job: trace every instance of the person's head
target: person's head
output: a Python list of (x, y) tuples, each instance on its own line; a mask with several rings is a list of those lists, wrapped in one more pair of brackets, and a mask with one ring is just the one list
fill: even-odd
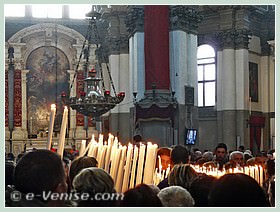
[(222, 143), (220, 143), (216, 146), (215, 151), (216, 159), (217, 161), (221, 161), (225, 160), (225, 159), (227, 156), (227, 148), (226, 144)]
[[(99, 193), (106, 193), (106, 195), (115, 193), (116, 191), (115, 192), (114, 182), (111, 176), (104, 170), (100, 168), (94, 167), (88, 167), (90, 168), (85, 168), (80, 171), (74, 178), (73, 183), (73, 187), (75, 191), (81, 194), (83, 193), (87, 193), (88, 194), (92, 197)], [(112, 206), (115, 204), (115, 200), (92, 200), (90, 201), (80, 201), (78, 205), (81, 206)]]
[(235, 165), (244, 165), (244, 156), (243, 152), (238, 151), (234, 151), (230, 154), (229, 158), (231, 162)]
[(207, 151), (203, 153), (202, 158), (206, 159), (205, 160), (205, 162), (212, 161), (213, 159), (213, 153), (211, 151)]
[(238, 151), (243, 152), (245, 151), (245, 147), (242, 145), (241, 144), (238, 148)]
[(227, 174), (216, 180), (210, 190), (209, 195), (209, 206), (212, 207), (265, 207), (269, 206), (266, 196), (261, 186), (251, 177), (245, 174), (241, 173), (237, 173), (233, 174)]
[[(28, 193), (32, 193), (35, 195), (40, 195), (42, 196), (44, 192), (63, 193), (67, 191), (66, 177), (62, 161), (59, 155), (55, 153), (48, 150), (35, 150), (27, 153), (19, 160), (15, 167), (14, 172), (14, 181), (15, 189), (25, 194)], [(53, 201), (49, 200), (45, 202), (47, 202), (49, 206), (57, 206), (63, 204), (61, 201)], [(43, 201), (46, 201), (39, 197), (37, 197)]]
[(193, 181), (198, 175), (195, 171), (190, 165), (186, 164), (178, 164), (174, 166), (169, 174), (168, 179), (168, 184), (171, 186), (180, 186), (188, 190), (189, 190), (190, 186)]
[(171, 159), (172, 165), (184, 163), (182, 164), (185, 164), (189, 162), (189, 153), (185, 146), (180, 145), (176, 145), (171, 151)]
[(216, 179), (215, 177), (208, 175), (205, 174), (201, 175), (196, 178), (195, 178), (190, 187), (190, 193), (194, 199), (195, 201), (195, 207), (204, 207), (208, 206), (208, 196), (211, 186)]
[(74, 178), (82, 169), (90, 167), (97, 167), (98, 163), (96, 159), (93, 157), (85, 156), (81, 156), (83, 157), (79, 157), (73, 160), (70, 166), (69, 175), (70, 181), (72, 185), (72, 183)]
[(148, 185), (144, 184), (139, 184), (134, 188), (130, 189), (125, 192), (124, 191), (124, 196), (123, 200), (120, 201), (119, 204), (120, 207), (160, 207), (163, 205), (162, 204), (160, 200), (154, 191)]
[(166, 207), (193, 207), (194, 205), (194, 200), (191, 195), (187, 190), (180, 186), (171, 186), (161, 190), (158, 194), (158, 196), (161, 201), (163, 206)]
[(255, 160), (255, 164), (263, 166), (265, 166), (265, 164), (267, 160), (267, 154), (264, 152), (258, 152), (256, 155)]
[(5, 186), (7, 187), (8, 185), (12, 185), (14, 184), (13, 179), (13, 174), (15, 166), (14, 162), (10, 161), (6, 161), (5, 164)]
[[(169, 164), (171, 164), (171, 159), (170, 155), (171, 153), (171, 149), (166, 147), (161, 147), (163, 148), (159, 148), (157, 152), (157, 156), (159, 156), (161, 160), (162, 169), (165, 170), (168, 168)], [(157, 157), (157, 162), (156, 167), (160, 166), (159, 165), (158, 162), (158, 158)]]
[(11, 153), (7, 153), (6, 158), (6, 160), (13, 161), (15, 160), (15, 158), (14, 154), (10, 152)]

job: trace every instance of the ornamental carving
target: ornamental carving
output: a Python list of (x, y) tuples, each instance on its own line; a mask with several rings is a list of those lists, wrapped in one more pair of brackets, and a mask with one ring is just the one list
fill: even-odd
[(130, 36), (131, 36), (136, 32), (143, 32), (144, 30), (144, 7), (142, 6), (131, 6), (128, 8), (128, 12), (125, 21), (125, 23), (128, 29), (129, 35)]
[(230, 48), (237, 49), (248, 49), (249, 39), (251, 38), (252, 34), (249, 30), (245, 29), (241, 29), (237, 30), (235, 29), (232, 29), (216, 33), (215, 35), (218, 41), (218, 49)]
[(170, 26), (171, 30), (177, 30), (177, 29), (185, 31), (189, 33), (196, 34), (197, 34), (197, 32), (198, 24), (202, 21), (202, 17), (194, 8), (187, 6), (179, 5), (175, 5), (177, 6), (170, 6)]

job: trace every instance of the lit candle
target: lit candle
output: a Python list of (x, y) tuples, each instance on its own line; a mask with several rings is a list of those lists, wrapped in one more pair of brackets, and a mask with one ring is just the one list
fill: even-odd
[(132, 160), (133, 146), (133, 145), (129, 143), (128, 145), (127, 156), (125, 166), (124, 176), (122, 188), (122, 192), (125, 192), (128, 188), (129, 177), (131, 169)]
[(156, 143), (154, 146), (151, 142), (148, 142), (147, 145), (147, 150), (145, 162), (144, 173), (143, 179), (143, 183), (148, 184), (152, 184), (153, 178), (153, 174), (155, 169), (156, 155), (157, 147)]
[(65, 105), (64, 110), (62, 121), (61, 127), (59, 140), (57, 153), (62, 156), (61, 157), (62, 159), (63, 155), (65, 139), (66, 130), (68, 119), (68, 109)]
[(255, 172), (255, 176), (254, 176), (256, 181), (259, 183), (259, 170), (257, 165), (255, 165), (254, 168)]
[(133, 188), (134, 186), (135, 176), (136, 166), (138, 158), (138, 153), (139, 155), (138, 151), (138, 147), (136, 145), (134, 148), (133, 157), (133, 161), (131, 175), (129, 188)]
[(98, 149), (97, 152), (96, 160), (97, 159), (99, 165), (101, 165), (101, 160), (103, 148), (103, 135), (101, 134), (99, 134), (98, 148), (97, 146)]
[(83, 156), (85, 154), (86, 150), (86, 140), (82, 140), (81, 146), (79, 152), (79, 156)]
[(118, 170), (120, 162), (122, 150), (122, 146), (120, 144), (120, 147), (116, 149), (116, 153), (113, 161), (112, 162), (112, 175), (111, 175), (115, 183), (117, 179)]
[(113, 175), (113, 174), (115, 166), (114, 164), (116, 163), (116, 155), (118, 148), (118, 141), (117, 137), (115, 137), (111, 152), (110, 161), (111, 161), (110, 174), (112, 177)]
[(260, 174), (260, 180), (259, 180), (261, 188), (263, 185), (263, 168), (260, 164), (259, 168)]
[(107, 151), (108, 146), (107, 145), (103, 145), (101, 152), (100, 162), (98, 163), (98, 167), (104, 169), (105, 163), (105, 158)]
[(144, 160), (145, 150), (146, 146), (144, 144), (140, 143), (140, 146), (139, 157), (137, 171), (136, 181), (136, 185), (141, 184), (142, 182), (143, 172)]
[(109, 173), (110, 162), (111, 156), (112, 147), (114, 139), (114, 136), (113, 135), (109, 133), (108, 144), (108, 146), (106, 154), (105, 165), (104, 170)]
[(55, 117), (56, 111), (56, 105), (54, 104), (52, 104), (51, 107), (50, 119), (48, 131), (48, 135), (47, 146), (46, 148), (49, 150), (51, 149), (52, 139), (54, 124)]
[(122, 188), (123, 181), (124, 175), (124, 166), (126, 159), (126, 153), (127, 147), (125, 146), (124, 145), (121, 149), (121, 158), (118, 169), (116, 182), (115, 187), (117, 192), (121, 192)]

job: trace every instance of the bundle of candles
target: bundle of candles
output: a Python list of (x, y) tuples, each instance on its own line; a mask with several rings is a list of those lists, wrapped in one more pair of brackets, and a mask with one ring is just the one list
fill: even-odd
[(230, 168), (226, 170), (224, 169), (221, 171), (216, 168), (212, 167), (208, 167), (196, 165), (191, 165), (194, 170), (199, 173), (204, 173), (208, 175), (214, 176), (214, 177), (218, 178), (228, 173), (243, 173), (248, 175), (255, 179), (260, 185), (261, 186), (263, 186), (263, 184), (265, 176), (263, 167), (259, 165), (251, 166), (238, 167), (231, 169), (233, 168)]
[(103, 135), (99, 134), (98, 143), (95, 139), (94, 136), (86, 147), (86, 140), (82, 141), (80, 152), (80, 156), (86, 155), (97, 158), (98, 163), (98, 167), (103, 169), (109, 173), (114, 180), (116, 185), (116, 192), (123, 192), (130, 188), (134, 188), (138, 184), (142, 183), (149, 184), (153, 184), (153, 173), (154, 173), (156, 157), (158, 145), (148, 142), (147, 145), (140, 143), (140, 146), (134, 146), (130, 143), (126, 146), (121, 145), (117, 138), (110, 134), (109, 133), (108, 143), (103, 141)]
[[(86, 145), (86, 140), (82, 140), (80, 151), (80, 156), (88, 155), (96, 158), (98, 162), (98, 167), (102, 168), (110, 174), (115, 182), (117, 192), (123, 192), (130, 188), (132, 188), (141, 183), (158, 185), (157, 184), (169, 175), (170, 169), (170, 164), (166, 170), (162, 170), (161, 160), (160, 155), (157, 159), (157, 154), (158, 145), (150, 142), (145, 145), (141, 143), (139, 146), (134, 146), (130, 143), (126, 146), (121, 145), (117, 137), (115, 137), (111, 134), (109, 134), (108, 141), (103, 141), (103, 135), (99, 134), (98, 143), (93, 136), (88, 145)], [(231, 169), (220, 171), (216, 168), (210, 167), (203, 167), (196, 165), (191, 165), (196, 172), (214, 176), (215, 177), (220, 177), (227, 173), (245, 173), (253, 178), (262, 186), (264, 179), (264, 171), (262, 166), (250, 166)], [(57, 153), (63, 157), (64, 146), (66, 129), (68, 120), (68, 110), (66, 106), (63, 115), (59, 140)], [(50, 149), (52, 141), (52, 136), (55, 114), (56, 110), (55, 105), (51, 105), (51, 111), (49, 129), (49, 133), (47, 145), (47, 149)], [(155, 169), (156, 161), (158, 159), (159, 167)]]

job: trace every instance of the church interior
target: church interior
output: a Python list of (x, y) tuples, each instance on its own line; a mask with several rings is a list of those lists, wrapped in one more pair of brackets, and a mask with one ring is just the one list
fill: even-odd
[[(134, 144), (134, 150), (140, 142), (138, 168), (143, 164), (143, 182), (152, 182), (147, 170), (155, 165), (142, 158), (155, 157), (156, 148), (166, 148), (171, 149), (179, 145), (184, 146), (195, 155), (197, 153), (215, 152), (220, 143), (225, 144), (229, 153), (242, 147), (254, 156), (275, 149), (275, 5), (88, 5), (80, 19), (70, 15), (79, 9), (78, 5), (56, 5), (55, 16), (52, 18), (45, 7), (46, 17), (36, 17), (35, 5), (21, 5), (22, 16), (6, 14), (9, 5), (5, 5), (5, 95), (5, 153), (12, 153), (15, 157), (32, 149), (55, 149), (59, 152), (76, 150), (97, 156), (98, 166), (108, 171), (116, 183), (117, 191), (125, 191), (124, 183), (128, 164), (123, 171), (123, 182), (120, 173), (121, 168), (113, 168), (123, 166)], [(113, 137), (119, 141), (115, 150), (114, 160), (107, 161), (106, 152), (111, 144), (114, 150)], [(259, 166), (256, 180), (261, 186), (263, 169)], [(141, 145), (147, 145), (147, 153), (141, 152)], [(130, 164), (133, 171), (133, 159)], [(93, 143), (93, 138), (100, 142)]]
[[(17, 155), (26, 148), (45, 146), (48, 130), (51, 104), (57, 104), (57, 115), (55, 120), (53, 137), (55, 146), (58, 139), (63, 110), (62, 92), (74, 96), (79, 96), (83, 88), (83, 70), (85, 63), (88, 69), (102, 69), (105, 89), (112, 93), (125, 92), (124, 99), (112, 109), (98, 117), (87, 117), (71, 108), (66, 135), (67, 145), (75, 144), (79, 147), (82, 139), (86, 139), (97, 133), (111, 133), (118, 137), (122, 143), (133, 142), (134, 135), (140, 135), (144, 141), (150, 140), (162, 146), (170, 146), (178, 144), (186, 144), (186, 134), (189, 129), (196, 129), (197, 135), (194, 147), (202, 149), (213, 149), (218, 142), (225, 142), (230, 149), (236, 149), (240, 144), (254, 152), (275, 148), (275, 67), (274, 50), (275, 28), (275, 9), (273, 5), (253, 6), (202, 6), (172, 5), (152, 8), (150, 14), (144, 11), (145, 6), (121, 5), (106, 6), (98, 5), (93, 7), (100, 15), (96, 31), (92, 30), (91, 37), (98, 35), (104, 58), (98, 59), (96, 55), (96, 45), (93, 40), (88, 58), (81, 54), (89, 25), (89, 17), (82, 19), (70, 19), (69, 5), (61, 6), (62, 18), (32, 18), (32, 6), (26, 4), (23, 17), (5, 17), (5, 141), (6, 152), (12, 152)], [(10, 72), (8, 47), (13, 47), (13, 73)], [(110, 74), (105, 70), (107, 65)], [(157, 12), (164, 15), (156, 16)], [(114, 88), (110, 85), (113, 81)]]

